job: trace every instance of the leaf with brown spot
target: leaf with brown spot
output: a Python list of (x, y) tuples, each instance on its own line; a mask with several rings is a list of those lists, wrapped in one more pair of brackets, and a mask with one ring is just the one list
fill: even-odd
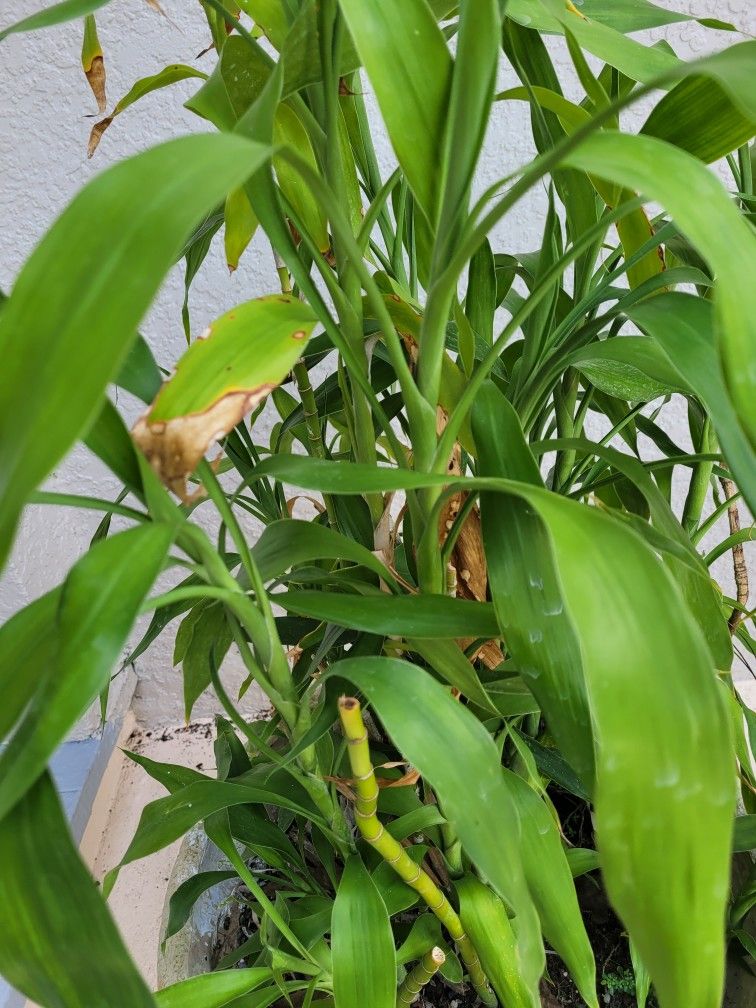
[(171, 64), (156, 74), (138, 80), (124, 97), (119, 100), (109, 115), (95, 124), (91, 130), (88, 146), (87, 155), (91, 158), (95, 152), (104, 133), (111, 124), (117, 115), (146, 95), (182, 80), (190, 78), (208, 79), (206, 74), (194, 68), (181, 64)]
[(175, 375), (164, 384), (150, 408), (137, 422), (132, 433), (135, 441), (165, 485), (183, 499), (187, 499), (186, 477), (193, 471), (212, 444), (221, 440), (273, 389), (283, 380), (299, 358), (317, 320), (310, 308), (298, 299), (287, 295), (271, 295), (238, 305), (215, 321), (189, 348), (180, 361)]
[(97, 102), (98, 108), (101, 113), (106, 110), (106, 73), (103, 53), (97, 32), (94, 14), (88, 14), (85, 19), (82, 50), (82, 66), (86, 77)]

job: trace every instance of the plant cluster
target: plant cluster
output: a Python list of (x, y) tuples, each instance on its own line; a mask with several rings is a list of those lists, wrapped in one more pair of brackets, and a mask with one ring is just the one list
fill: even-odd
[[(468, 984), (485, 1004), (537, 1008), (549, 949), (559, 954), (587, 1005), (598, 1008), (595, 962), (574, 880), (596, 870), (630, 938), (639, 1003), (653, 983), (661, 1008), (716, 1008), (722, 1001), (728, 932), (753, 954), (746, 918), (756, 899), (754, 870), (730, 893), (731, 855), (754, 847), (756, 718), (732, 687), (733, 648), (754, 653), (739, 505), (756, 505), (756, 203), (750, 142), (756, 130), (756, 41), (741, 42), (691, 63), (633, 33), (690, 18), (639, 0), (263, 0), (202, 0), (216, 60), (211, 74), (176, 64), (138, 82), (92, 130), (90, 154), (126, 107), (180, 80), (202, 78), (186, 106), (216, 130), (179, 138), (109, 167), (85, 186), (34, 250), (0, 311), (0, 558), (5, 560), (25, 505), (60, 504), (105, 513), (89, 549), (57, 587), (0, 628), (0, 874), (0, 972), (38, 1004), (52, 1008), (261, 1008), (278, 1003), (363, 1008), (410, 1004), (430, 980)], [(71, 840), (46, 764), (75, 721), (107, 687), (140, 613), (154, 613), (132, 662), (175, 620), (187, 717), (209, 687), (225, 712), (217, 721), (216, 775), (133, 756), (169, 793), (147, 807), (121, 864), (143, 859), (201, 824), (230, 867), (191, 879), (172, 894), (168, 938), (182, 927), (203, 890), (238, 875), (260, 927), (213, 971), (152, 994), (140, 978)], [(229, 308), (195, 339), (174, 367), (156, 360), (137, 327), (169, 268), (184, 259), (188, 289), (220, 232), (232, 268), (260, 227), (274, 254), (281, 288)], [(117, 501), (39, 491), (38, 485), (79, 439), (123, 482)], [(489, 123), (501, 131), (525, 102), (537, 155), (481, 193), (474, 183)], [(108, 0), (65, 0), (0, 35), (86, 16), (83, 67), (104, 110), (105, 65), (92, 12)], [(540, 247), (521, 253), (497, 230), (536, 186), (547, 192)], [(271, 704), (271, 716), (250, 723), (224, 685), (224, 660), (233, 647)], [(596, 844), (576, 848), (563, 835), (558, 807), (565, 793), (592, 813)], [(397, 165), (381, 173), (363, 93), (372, 87)], [(686, 401), (691, 448), (673, 442), (658, 413), (673, 395)], [(566, 47), (583, 100), (569, 100), (551, 57), (552, 40)], [(724, 596), (708, 568), (724, 552), (735, 556), (737, 597)], [(109, 390), (114, 384), (143, 400), (144, 410), (130, 434)], [(623, 129), (629, 108), (645, 97), (653, 106), (639, 133)], [(705, 556), (700, 543), (727, 516), (731, 532)], [(298, 494), (313, 503), (309, 520), (291, 516)], [(673, 508), (673, 476), (686, 484), (682, 509)], [(502, 64), (520, 81), (497, 92)], [(277, 414), (269, 438), (258, 419)], [(151, 591), (167, 571), (173, 587)], [(726, 182), (708, 166), (723, 160)]]

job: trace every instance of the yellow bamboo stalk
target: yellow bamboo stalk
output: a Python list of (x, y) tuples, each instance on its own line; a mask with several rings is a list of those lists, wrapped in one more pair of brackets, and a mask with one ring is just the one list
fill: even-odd
[(420, 961), (405, 978), (398, 991), (397, 1000), (397, 1008), (403, 1008), (412, 1004), (422, 989), (433, 977), (445, 961), (445, 954), (440, 948), (434, 947), (426, 953)]
[(457, 947), (476, 991), (486, 1005), (496, 1005), (496, 999), (490, 988), (473, 943), (466, 934), (459, 918), (448, 900), (426, 872), (411, 859), (404, 847), (387, 832), (377, 816), (377, 806), (379, 791), (370, 756), (367, 733), (363, 721), (359, 702), (355, 698), (341, 697), (339, 701), (339, 715), (348, 744), (348, 752), (356, 796), (355, 815), (358, 828), (362, 836), (408, 885), (416, 891), (446, 929)]

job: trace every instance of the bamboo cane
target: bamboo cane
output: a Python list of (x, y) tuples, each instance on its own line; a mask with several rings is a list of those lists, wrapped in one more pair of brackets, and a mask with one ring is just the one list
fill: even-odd
[(405, 978), (398, 991), (397, 998), (397, 1008), (403, 1008), (412, 1004), (424, 986), (427, 985), (445, 961), (445, 954), (440, 948), (435, 947), (428, 951), (413, 969)]
[(477, 993), (486, 1005), (496, 1005), (496, 999), (489, 985), (472, 942), (466, 934), (459, 918), (446, 897), (435, 884), (427, 873), (410, 858), (404, 847), (387, 832), (377, 816), (378, 786), (370, 757), (368, 741), (359, 703), (355, 698), (341, 697), (339, 701), (339, 715), (348, 744), (348, 751), (356, 796), (355, 817), (361, 835), (409, 886), (415, 890), (444, 926), (455, 943)]

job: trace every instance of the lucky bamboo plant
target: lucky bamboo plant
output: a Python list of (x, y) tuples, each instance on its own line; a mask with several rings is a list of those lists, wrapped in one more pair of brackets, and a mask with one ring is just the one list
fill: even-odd
[[(305, 1005), (370, 1008), (410, 1004), (428, 983), (467, 982), (486, 1005), (538, 1006), (547, 977), (545, 947), (560, 957), (588, 1006), (598, 1006), (594, 960), (573, 879), (596, 869), (631, 941), (639, 1004), (652, 983), (661, 1008), (715, 1008), (722, 1002), (727, 941), (755, 952), (746, 924), (756, 876), (730, 887), (731, 853), (754, 846), (756, 716), (741, 705), (730, 678), (734, 651), (754, 652), (743, 546), (752, 536), (744, 508), (756, 505), (756, 204), (750, 141), (756, 129), (756, 42), (743, 41), (691, 63), (633, 33), (689, 19), (643, 0), (318, 0), (202, 0), (215, 62), (210, 73), (177, 64), (138, 82), (92, 130), (91, 155), (118, 113), (158, 88), (201, 77), (187, 107), (203, 119), (205, 133), (179, 138), (105, 169), (82, 190), (29, 257), (0, 313), (0, 550), (6, 558), (24, 505), (49, 503), (104, 512), (91, 547), (56, 589), (22, 610), (0, 629), (0, 726), (8, 742), (0, 757), (0, 972), (38, 1004), (52, 1008)], [(117, 935), (102, 895), (79, 860), (46, 767), (54, 750), (115, 673), (175, 621), (187, 717), (201, 692), (212, 687), (225, 715), (217, 720), (217, 776), (134, 757), (169, 793), (147, 807), (122, 863), (148, 856), (200, 823), (238, 876), (259, 927), (214, 970), (151, 994)], [(235, 306), (218, 305), (218, 320), (198, 335), (185, 311), (189, 347), (177, 363), (156, 359), (136, 329), (169, 268), (184, 259), (188, 288), (221, 231), (232, 268), (259, 227), (274, 255), (281, 288)], [(36, 488), (79, 439), (124, 483), (117, 501), (52, 494)], [(475, 173), (490, 124), (502, 134), (525, 102), (537, 155), (482, 192)], [(0, 35), (85, 16), (83, 65), (104, 109), (104, 61), (92, 13), (107, 0), (65, 0)], [(271, 704), (271, 716), (249, 723), (224, 686), (224, 658), (233, 647)], [(540, 248), (522, 253), (507, 221), (534, 187), (547, 194)], [(597, 847), (571, 847), (560, 822), (559, 796), (567, 793), (591, 812)], [(172, 895), (167, 939), (181, 927), (216, 874), (192, 879)], [(364, 98), (371, 88), (397, 161), (393, 172), (380, 171)], [(687, 402), (691, 445), (676, 444), (658, 413), (671, 396)], [(724, 552), (734, 555), (737, 597), (724, 595), (708, 568)], [(131, 435), (109, 391), (114, 384), (144, 400)], [(625, 132), (627, 110), (643, 98), (651, 110), (639, 132)], [(703, 556), (700, 541), (729, 517), (731, 532)], [(550, 55), (564, 45), (575, 74), (561, 81)], [(314, 502), (308, 521), (291, 515), (299, 490)], [(155, 613), (140, 643), (130, 637), (138, 613)], [(733, 26), (706, 20), (718, 43)], [(500, 69), (520, 82), (499, 91)], [(150, 591), (167, 571), (174, 587)], [(269, 437), (257, 420), (276, 415)]]

